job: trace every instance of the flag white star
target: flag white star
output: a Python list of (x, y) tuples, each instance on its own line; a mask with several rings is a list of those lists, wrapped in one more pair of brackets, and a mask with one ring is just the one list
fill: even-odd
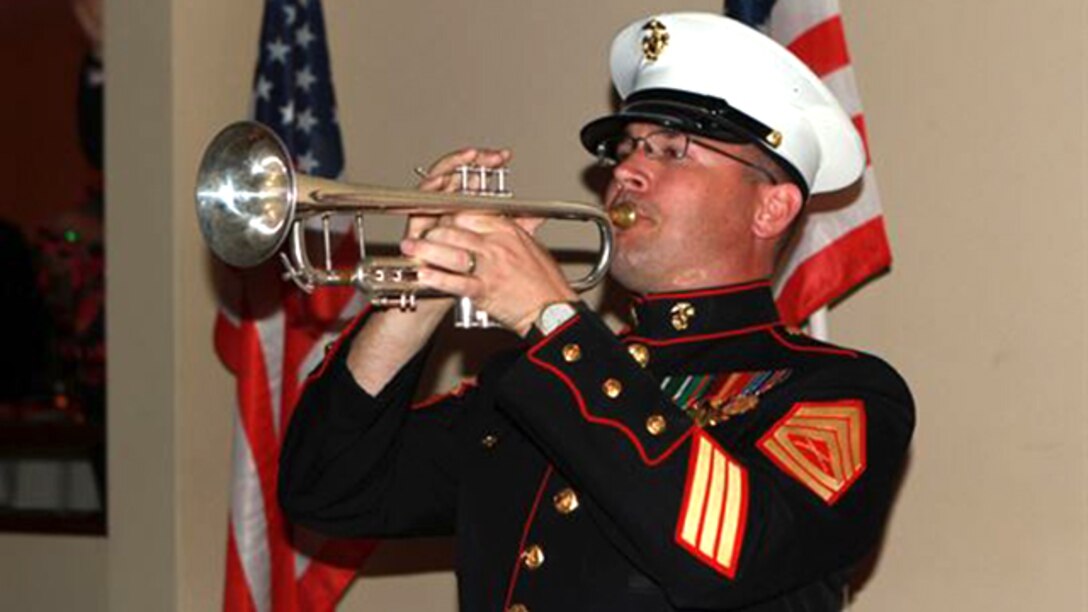
[(293, 101), (279, 108), (281, 115), (281, 123), (286, 126), (291, 125), (294, 121), (294, 104)]
[(290, 50), (288, 45), (284, 44), (282, 40), (277, 38), (276, 40), (268, 44), (268, 51), (273, 62), (277, 61), (285, 64), (287, 60), (287, 55)]
[(267, 79), (263, 75), (259, 75), (258, 82), (256, 88), (256, 94), (258, 99), (266, 100), (270, 100), (273, 87), (273, 83)]
[(297, 15), (297, 7), (290, 5), (286, 5), (283, 7), (285, 15), (286, 23), (289, 27), (291, 25), (295, 22)]
[(295, 43), (302, 47), (306, 48), (316, 37), (310, 30), (309, 24), (305, 24), (295, 31)]
[(312, 152), (308, 152), (300, 157), (298, 158), (298, 167), (303, 173), (312, 174), (314, 169), (316, 169), (320, 164)]
[(311, 85), (317, 81), (317, 77), (314, 75), (309, 66), (305, 66), (302, 70), (296, 71), (295, 76), (296, 85), (305, 92), (309, 93)]
[(318, 119), (313, 114), (312, 109), (308, 108), (299, 114), (297, 123), (298, 129), (308, 134), (310, 133), (311, 129), (319, 123)]

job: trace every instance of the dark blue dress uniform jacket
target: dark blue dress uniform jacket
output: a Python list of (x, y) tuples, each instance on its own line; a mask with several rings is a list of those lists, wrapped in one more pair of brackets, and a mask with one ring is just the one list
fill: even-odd
[(895, 371), (875, 357), (811, 340), (780, 325), (767, 282), (687, 293), (636, 298), (634, 329), (616, 336), (586, 308), (560, 328), (517, 353), (495, 359), (468, 389), (433, 403), (410, 405), (424, 356), (411, 360), (376, 398), (358, 388), (344, 362), (353, 327), (310, 380), (291, 423), (281, 457), (280, 502), (291, 521), (333, 536), (390, 536), (456, 534), (460, 608), (466, 611), (839, 610), (846, 573), (876, 546), (914, 426), (910, 392)]

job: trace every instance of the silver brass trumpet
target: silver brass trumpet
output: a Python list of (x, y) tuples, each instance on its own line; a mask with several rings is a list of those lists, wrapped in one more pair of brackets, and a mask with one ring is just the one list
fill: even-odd
[[(290, 245), (281, 256), (286, 269), (285, 277), (309, 292), (316, 286), (356, 286), (374, 306), (413, 309), (418, 298), (445, 296), (417, 284), (418, 263), (405, 257), (371, 257), (366, 254), (363, 213), (439, 216), (463, 211), (593, 222), (600, 235), (599, 256), (588, 274), (569, 283), (578, 292), (592, 287), (602, 280), (611, 262), (613, 237), (608, 214), (596, 205), (578, 202), (517, 200), (505, 189), (505, 169), (459, 168), (464, 186), (469, 175), (481, 178), (480, 190), (462, 193), (437, 193), (347, 184), (295, 172), (288, 149), (273, 131), (256, 122), (237, 122), (219, 132), (205, 150), (196, 181), (197, 216), (205, 241), (218, 258), (237, 267), (252, 267), (272, 257), (290, 237)], [(332, 267), (331, 216), (352, 214), (359, 252), (358, 264), (348, 270)], [(305, 221), (316, 217), (322, 220), (324, 255), (322, 265), (312, 265), (307, 250)], [(487, 315), (461, 299), (455, 322), (458, 327), (490, 327)]]

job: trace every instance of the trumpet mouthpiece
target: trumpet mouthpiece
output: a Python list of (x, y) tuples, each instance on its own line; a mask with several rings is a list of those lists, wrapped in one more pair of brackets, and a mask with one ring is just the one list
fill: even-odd
[(632, 204), (625, 202), (621, 202), (611, 207), (608, 212), (610, 220), (614, 226), (620, 229), (626, 229), (632, 226), (637, 219), (637, 212), (635, 208)]

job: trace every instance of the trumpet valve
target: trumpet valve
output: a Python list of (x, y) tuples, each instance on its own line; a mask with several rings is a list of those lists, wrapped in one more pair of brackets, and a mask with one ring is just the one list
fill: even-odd
[(513, 196), (513, 192), (508, 188), (507, 183), (510, 168), (503, 166), (493, 168), (473, 164), (458, 166), (454, 171), (459, 183), (458, 191), (465, 195), (500, 197), (508, 198)]

